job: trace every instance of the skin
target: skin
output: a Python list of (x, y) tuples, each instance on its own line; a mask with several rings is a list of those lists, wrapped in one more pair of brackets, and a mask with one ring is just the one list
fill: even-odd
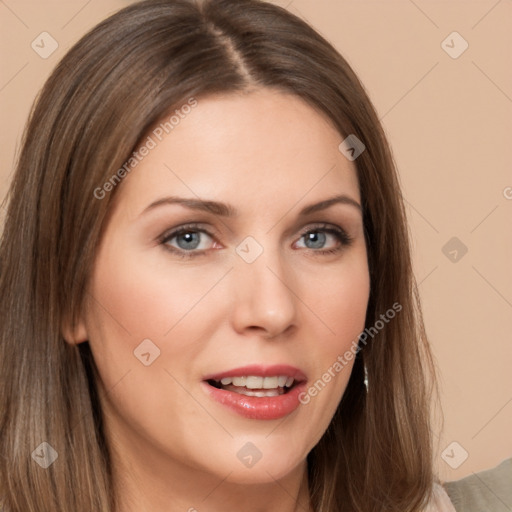
[[(301, 208), (342, 193), (361, 203), (356, 167), (337, 150), (342, 138), (326, 118), (297, 97), (264, 88), (247, 95), (228, 95), (198, 98), (198, 105), (165, 137), (121, 183), (90, 279), (88, 299), (78, 327), (66, 336), (70, 343), (89, 341), (100, 375), (100, 398), (105, 417), (105, 429), (112, 448), (115, 486), (121, 512), (218, 511), (283, 511), (308, 510), (306, 456), (325, 432), (347, 385), (354, 361), (343, 368), (318, 395), (281, 420), (248, 420), (208, 397), (200, 383), (206, 375), (250, 364), (289, 364), (303, 370), (311, 386), (345, 352), (363, 329), (370, 286), (361, 210), (348, 204), (338, 204), (304, 218), (297, 217)], [(145, 210), (152, 202), (170, 195), (227, 202), (240, 211), (238, 217), (228, 218), (170, 203)], [(161, 235), (187, 223), (198, 223), (214, 236), (195, 231), (199, 255), (184, 260), (165, 247), (187, 252), (187, 241), (181, 236), (162, 243)], [(262, 254), (249, 264), (234, 250), (249, 235), (264, 249)], [(144, 339), (151, 339), (161, 354), (147, 367), (133, 353)], [(247, 442), (254, 443), (263, 457), (249, 469), (236, 456)], [(315, 227), (315, 222), (339, 226), (354, 239), (347, 247), (332, 235)], [(320, 240), (308, 242), (304, 235), (311, 225)], [(320, 254), (319, 250), (341, 248), (333, 254)]]

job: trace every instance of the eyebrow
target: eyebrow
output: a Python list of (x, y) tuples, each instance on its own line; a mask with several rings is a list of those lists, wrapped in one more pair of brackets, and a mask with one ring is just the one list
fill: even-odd
[[(190, 198), (183, 198), (175, 196), (169, 196), (157, 200), (152, 203), (143, 211), (141, 215), (160, 206), (167, 205), (178, 204), (189, 209), (207, 212), (218, 216), (227, 217), (235, 217), (239, 215), (238, 210), (231, 205), (224, 203), (215, 201)], [(336, 204), (343, 204), (355, 207), (362, 214), (362, 207), (356, 200), (344, 194), (340, 194), (329, 198), (306, 206), (299, 212), (299, 217), (303, 217), (326, 209)]]

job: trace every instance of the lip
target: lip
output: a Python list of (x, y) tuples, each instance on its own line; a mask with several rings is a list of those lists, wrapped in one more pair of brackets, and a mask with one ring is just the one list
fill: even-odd
[[(307, 380), (305, 374), (297, 368), (287, 365), (250, 365), (206, 376), (201, 383), (204, 390), (210, 398), (234, 412), (249, 419), (268, 420), (280, 419), (294, 412), (300, 406), (299, 395), (305, 389)], [(208, 384), (207, 380), (220, 380), (225, 377), (251, 376), (263, 377), (276, 376), (284, 376), (293, 377), (297, 382), (287, 393), (273, 397), (251, 397), (222, 389), (218, 389)]]

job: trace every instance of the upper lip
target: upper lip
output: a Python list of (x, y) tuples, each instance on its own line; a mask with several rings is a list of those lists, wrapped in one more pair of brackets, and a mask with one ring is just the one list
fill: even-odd
[(306, 375), (299, 369), (290, 365), (280, 364), (271, 365), (255, 364), (231, 369), (217, 373), (208, 375), (204, 377), (204, 381), (211, 380), (219, 381), (224, 378), (229, 377), (256, 376), (264, 377), (281, 376), (293, 377), (296, 382), (301, 382), (306, 380)]

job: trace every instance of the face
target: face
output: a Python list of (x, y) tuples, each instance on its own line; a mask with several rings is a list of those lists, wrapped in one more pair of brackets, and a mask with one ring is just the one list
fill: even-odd
[[(266, 89), (243, 96), (231, 95), (202, 98), (161, 141), (151, 132), (155, 144), (122, 182), (98, 251), (79, 330), (89, 342), (100, 374), (101, 403), (106, 417), (106, 430), (123, 458), (150, 471), (189, 471), (241, 483), (263, 483), (289, 474), (304, 464), (305, 458), (324, 433), (346, 388), (354, 360), (343, 357), (363, 330), (369, 294), (369, 276), (356, 168), (337, 149), (343, 138), (324, 117), (297, 97)], [(321, 203), (338, 196), (337, 202)]]

